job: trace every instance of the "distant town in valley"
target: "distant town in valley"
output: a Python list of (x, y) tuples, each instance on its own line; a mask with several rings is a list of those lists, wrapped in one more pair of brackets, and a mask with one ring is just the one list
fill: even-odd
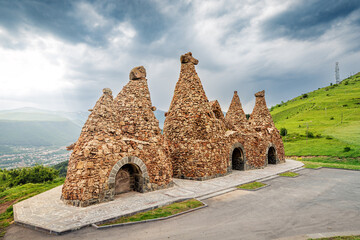
[(7, 169), (32, 166), (37, 164), (46, 165), (54, 165), (60, 162), (68, 160), (71, 153), (67, 151), (65, 146), (61, 147), (51, 146), (44, 146), (36, 147), (32, 146), (28, 147), (20, 146), (3, 146), (12, 151), (8, 153), (1, 152), (0, 157), (0, 168), (2, 169), (6, 168)]

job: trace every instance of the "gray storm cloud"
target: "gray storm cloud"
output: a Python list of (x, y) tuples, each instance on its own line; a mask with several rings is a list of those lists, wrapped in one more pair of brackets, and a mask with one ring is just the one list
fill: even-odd
[(360, 1), (324, 1), (315, 1), (178, 1), (174, 3), (165, 1), (0, 1), (0, 63), (2, 67), (0, 78), (3, 86), (0, 90), (0, 109), (30, 106), (49, 109), (81, 111), (91, 108), (101, 93), (101, 88), (110, 87), (115, 94), (128, 82), (128, 73), (135, 66), (144, 65), (147, 69), (152, 101), (159, 109), (168, 110), (180, 69), (179, 55), (189, 51), (200, 61), (197, 70), (209, 98), (218, 100), (225, 111), (228, 107), (234, 90), (237, 90), (246, 112), (250, 114), (254, 101), (253, 93), (265, 88), (269, 107), (304, 93), (327, 85), (334, 80), (334, 63), (339, 60), (342, 78), (359, 71), (357, 64), (360, 59)]

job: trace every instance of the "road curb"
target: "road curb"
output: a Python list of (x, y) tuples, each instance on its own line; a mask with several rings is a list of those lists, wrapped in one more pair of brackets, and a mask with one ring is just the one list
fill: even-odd
[(209, 206), (208, 205), (202, 201), (196, 198), (195, 199), (199, 201), (204, 205), (202, 206), (182, 212), (172, 215), (165, 217), (140, 221), (123, 223), (109, 225), (103, 226), (99, 226), (100, 224), (121, 218), (121, 217), (125, 217), (134, 215), (138, 213), (145, 212), (151, 210), (156, 209), (163, 206), (169, 205), (175, 203), (185, 201), (193, 198), (186, 198), (184, 199), (177, 200), (167, 204), (158, 205), (147, 210), (143, 210), (124, 215), (114, 218), (102, 221), (97, 223), (91, 224), (91, 226), (98, 230), (106, 229), (116, 227), (128, 226), (131, 225), (140, 224), (165, 220), (172, 218), (192, 212), (198, 210), (199, 210)]

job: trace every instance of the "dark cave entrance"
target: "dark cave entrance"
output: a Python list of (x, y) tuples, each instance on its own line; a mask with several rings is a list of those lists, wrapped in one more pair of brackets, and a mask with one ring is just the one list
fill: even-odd
[(243, 152), (241, 148), (236, 148), (233, 150), (232, 157), (232, 169), (235, 170), (245, 170), (245, 163), (244, 156)]
[(274, 147), (270, 147), (268, 151), (267, 158), (268, 158), (267, 161), (268, 159), (268, 164), (274, 164), (278, 163), (276, 161), (276, 151)]
[(115, 182), (115, 195), (132, 191), (136, 191), (141, 192), (142, 190), (142, 176), (140, 168), (137, 165), (133, 164), (125, 164), (125, 165), (121, 167), (116, 175)]

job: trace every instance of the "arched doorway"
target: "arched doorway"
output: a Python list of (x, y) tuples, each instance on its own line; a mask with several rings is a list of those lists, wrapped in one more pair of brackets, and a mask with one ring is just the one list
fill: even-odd
[(277, 158), (276, 155), (276, 151), (274, 147), (272, 145), (268, 150), (267, 158), (268, 162), (268, 164), (275, 164), (277, 163), (276, 158)]
[(142, 178), (142, 174), (140, 169), (137, 165), (129, 163), (122, 166), (117, 173), (115, 179), (115, 195), (131, 191), (136, 191), (140, 192), (142, 191), (141, 186)]
[(235, 170), (245, 170), (245, 163), (244, 154), (241, 148), (235, 148), (232, 153), (232, 169)]

